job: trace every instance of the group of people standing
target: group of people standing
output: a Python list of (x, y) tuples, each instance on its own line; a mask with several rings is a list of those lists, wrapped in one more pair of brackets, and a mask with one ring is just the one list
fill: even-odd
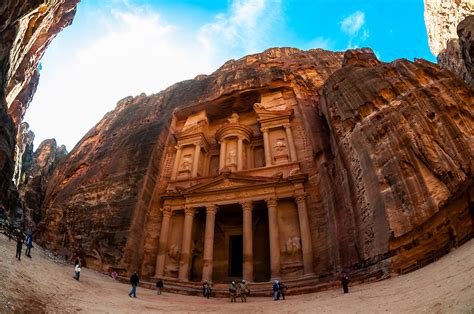
[(230, 298), (231, 302), (236, 302), (238, 296), (242, 302), (247, 302), (247, 297), (250, 293), (247, 283), (244, 279), (238, 283), (237, 284), (234, 280), (229, 284), (229, 288)]
[(25, 254), (27, 257), (31, 258), (31, 249), (33, 245), (33, 235), (31, 229), (28, 229), (25, 236), (24, 230), (19, 229), (15, 228), (15, 227), (12, 221), (8, 225), (8, 238), (10, 242), (14, 236), (17, 242), (16, 249), (16, 253), (15, 257), (20, 261), (21, 261), (21, 257), (23, 246), (24, 243), (26, 245)]
[(273, 289), (274, 296), (274, 300), (276, 301), (280, 299), (281, 296), (282, 300), (285, 300), (286, 296), (286, 292), (288, 288), (283, 282), (276, 280), (274, 280)]

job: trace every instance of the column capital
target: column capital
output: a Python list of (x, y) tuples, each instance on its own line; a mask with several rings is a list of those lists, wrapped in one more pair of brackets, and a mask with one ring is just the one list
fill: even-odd
[(304, 202), (306, 200), (307, 196), (307, 195), (305, 192), (304, 194), (296, 195), (294, 197), (297, 203), (298, 202)]
[(242, 208), (243, 211), (252, 211), (253, 209), (253, 202), (251, 201), (244, 201), (246, 202), (241, 202), (240, 204)]
[(167, 206), (163, 206), (165, 207), (161, 208), (162, 215), (165, 217), (165, 216), (170, 217), (172, 216), (172, 211), (171, 207)]
[(260, 127), (261, 131), (265, 133), (269, 131), (270, 128), (268, 127), (261, 127), (261, 129)]
[(268, 207), (275, 208), (276, 208), (278, 201), (278, 199), (276, 198), (267, 198), (269, 199), (265, 199), (265, 203), (266, 202)]
[(290, 123), (285, 123), (281, 125), (286, 129), (290, 128), (290, 126), (291, 128)]
[(195, 209), (192, 207), (188, 206), (187, 205), (184, 209), (185, 216), (194, 216), (195, 212)]
[(211, 205), (207, 205), (206, 208), (206, 214), (213, 214), (215, 215), (217, 213), (218, 209), (217, 205), (213, 204)]

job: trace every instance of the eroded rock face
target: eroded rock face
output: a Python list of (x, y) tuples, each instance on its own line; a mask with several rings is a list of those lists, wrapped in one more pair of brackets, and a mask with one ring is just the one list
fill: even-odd
[(30, 151), (29, 155), (23, 163), (23, 174), (19, 186), (19, 192), (24, 214), (23, 219), (26, 225), (34, 226), (42, 220), (43, 215), (41, 209), (49, 179), (53, 173), (54, 170), (61, 160), (68, 154), (65, 145), (58, 146), (55, 139), (47, 139), (41, 143), (34, 153)]
[[(473, 223), (471, 214), (473, 186), (472, 182), (474, 146), (472, 140), (473, 115), (471, 108), (474, 101), (474, 93), (461, 81), (435, 65), (423, 60), (417, 60), (413, 63), (403, 59), (368, 67), (346, 66), (329, 77), (322, 91), (321, 112), (328, 121), (333, 159), (330, 163), (331, 192), (341, 198), (333, 211), (343, 213), (338, 218), (343, 228), (335, 245), (344, 245), (346, 254), (352, 255), (361, 254), (363, 260), (370, 260), (387, 254), (392, 256), (392, 268), (399, 270), (438, 251), (444, 250), (451, 245), (455, 234), (457, 239), (469, 239), (472, 235)], [(351, 53), (346, 53), (346, 57), (351, 57)]]
[(0, 121), (0, 208), (10, 209), (16, 202), (16, 189), (12, 182), (14, 170), (15, 138), (18, 132), (18, 127), (36, 89), (39, 77), (37, 65), (44, 51), (54, 37), (65, 27), (71, 23), (75, 13), (75, 8), (79, 0), (60, 0), (46, 1), (34, 0), (30, 1), (22, 0), (4, 0), (0, 4)]
[(474, 147), (472, 143), (473, 117), (469, 107), (473, 100), (473, 93), (464, 82), (430, 62), (399, 60), (389, 63), (380, 63), (370, 49), (350, 50), (345, 55), (321, 50), (302, 51), (289, 48), (274, 48), (258, 54), (227, 62), (213, 74), (176, 84), (158, 94), (125, 98), (88, 133), (55, 171), (48, 185), (44, 205), (45, 218), (40, 228), (42, 244), (64, 256), (82, 256), (89, 267), (106, 271), (117, 270), (124, 274), (137, 269), (145, 276), (154, 276), (161, 224), (160, 175), (174, 157), (166, 155), (176, 143), (170, 132), (174, 109), (192, 108), (205, 110), (209, 116), (226, 115), (259, 101), (260, 96), (282, 89), (296, 101), (296, 109), (301, 120), (295, 128), (295, 141), (299, 154), (301, 168), (309, 176), (304, 188), (308, 193), (307, 203), (315, 272), (322, 278), (331, 277), (342, 268), (357, 270), (361, 276), (386, 274), (392, 270), (400, 271), (433, 251), (438, 252), (454, 242), (461, 243), (472, 236), (472, 179)]

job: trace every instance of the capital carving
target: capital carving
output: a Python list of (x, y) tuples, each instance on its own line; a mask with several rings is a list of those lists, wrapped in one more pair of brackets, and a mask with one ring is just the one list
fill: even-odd
[(185, 216), (194, 216), (195, 213), (195, 209), (192, 207), (188, 207), (187, 205), (184, 209)]
[(253, 209), (253, 202), (249, 201), (245, 202), (240, 203), (242, 207), (242, 210), (245, 211), (252, 211)]
[(306, 200), (307, 195), (305, 194), (300, 194), (302, 195), (297, 195), (296, 194), (295, 199), (297, 203), (303, 202), (307, 201)]
[(269, 208), (276, 208), (278, 203), (278, 200), (275, 198), (272, 198), (264, 200), (266, 201), (268, 209)]
[(267, 133), (269, 131), (269, 127), (262, 127), (260, 128), (263, 133)]
[(290, 128), (290, 124), (288, 123), (286, 123), (282, 125), (285, 129), (289, 129)]
[(218, 209), (219, 208), (215, 205), (209, 205), (207, 206), (206, 207), (206, 214), (211, 214), (215, 215), (217, 213)]
[(171, 207), (166, 206), (162, 208), (161, 211), (163, 215), (163, 217), (168, 217), (168, 218), (172, 216), (172, 212)]

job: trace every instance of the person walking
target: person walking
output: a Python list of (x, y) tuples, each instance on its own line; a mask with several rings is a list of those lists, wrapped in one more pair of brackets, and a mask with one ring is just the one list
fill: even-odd
[(209, 299), (212, 292), (212, 288), (210, 284), (206, 281), (204, 281), (202, 285), (203, 292), (203, 296)]
[(286, 292), (288, 288), (288, 286), (286, 286), (283, 282), (279, 282), (280, 291), (279, 289), (279, 291), (281, 295), (283, 301), (284, 299), (285, 301)]
[(274, 296), (274, 301), (275, 301), (279, 300), (280, 286), (278, 280), (274, 280), (273, 288)]
[(17, 242), (16, 257), (20, 262), (21, 260), (21, 256), (23, 241), (23, 237), (21, 233), (20, 232), (17, 236)]
[(229, 290), (231, 302), (236, 302), (237, 291), (237, 287), (235, 281), (232, 281), (229, 285)]
[(348, 287), (349, 281), (349, 276), (344, 270), (341, 275), (341, 281), (344, 293), (348, 293), (349, 291)]
[(163, 280), (159, 279), (158, 280), (156, 283), (157, 295), (161, 295), (162, 293), (163, 286), (164, 286), (162, 281)]
[(25, 242), (26, 246), (25, 255), (30, 258), (31, 258), (30, 252), (31, 254), (32, 240), (32, 232), (30, 228), (27, 233), (26, 240)]
[(75, 276), (74, 278), (79, 281), (81, 269), (81, 264), (79, 263), (75, 265)]
[(247, 296), (249, 295), (250, 291), (247, 285), (247, 282), (243, 279), (239, 284), (239, 286), (241, 302), (246, 302), (247, 300)]
[(12, 239), (15, 228), (15, 227), (12, 221), (10, 221), (8, 228), (8, 238), (10, 242), (11, 240)]
[(132, 288), (129, 293), (129, 297), (133, 297), (132, 296), (136, 298), (136, 289), (139, 283), (139, 278), (136, 271), (131, 275), (130, 280), (130, 282), (132, 286)]

